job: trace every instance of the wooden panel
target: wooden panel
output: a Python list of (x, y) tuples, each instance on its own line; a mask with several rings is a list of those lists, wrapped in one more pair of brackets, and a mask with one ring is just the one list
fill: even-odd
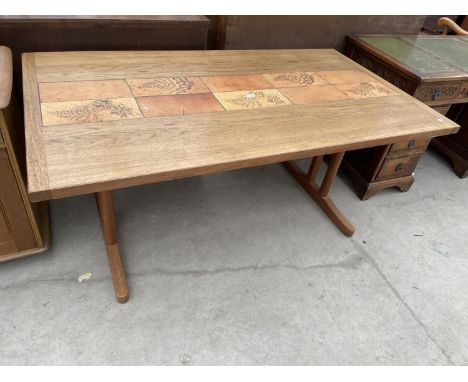
[[(41, 129), (25, 129), (25, 138), (28, 151), (26, 159), (26, 163), (28, 180), (28, 188), (31, 184), (38, 185), (43, 189), (47, 189), (49, 184), (47, 170), (47, 165), (45, 153), (43, 149), (43, 137)], [(24, 114), (25, 124), (32, 120), (41, 118), (40, 103), (39, 105), (40, 98), (36, 79), (34, 55), (26, 55), (23, 60), (23, 80), (24, 78), (23, 93), (29, 97), (31, 96), (37, 100), (29, 106), (24, 108)]]
[(12, 89), (13, 78), (12, 55), (10, 49), (4, 46), (0, 46), (0, 109), (4, 109), (9, 105)]
[[(410, 137), (425, 138), (457, 131), (458, 126), (431, 109), (362, 68), (351, 60), (333, 50), (263, 50), (255, 51), (162, 52), (107, 52), (41, 53), (25, 55), (25, 98), (30, 197), (34, 200), (42, 200), (209, 173), (272, 163), (281, 161), (402, 141)], [(43, 127), (39, 109), (39, 95), (34, 90), (38, 82), (51, 82), (156, 78), (165, 77), (202, 77), (205, 84), (210, 76), (234, 76), (228, 85), (246, 86), (245, 77), (256, 79), (270, 73), (318, 72), (333, 71), (361, 71), (387, 92), (379, 96), (321, 101), (305, 105), (283, 104), (270, 107), (245, 108), (220, 112), (212, 112), (52, 126)], [(275, 89), (275, 94), (265, 94), (265, 100), (270, 103), (280, 99), (281, 89)], [(242, 103), (253, 94), (265, 91), (249, 88), (243, 96)], [(45, 158), (42, 163), (33, 157)], [(164, 97), (179, 97), (183, 95), (169, 95)]]
[(9, 157), (6, 149), (0, 149), (0, 172), (2, 180), (0, 183), (0, 198), (6, 221), (10, 228), (12, 236), (16, 244), (16, 250), (21, 251), (31, 249), (37, 247), (37, 242), (34, 236), (26, 209), (22, 199), (20, 190), (16, 180), (15, 175), (11, 166)]
[(420, 155), (412, 155), (412, 156), (389, 158), (386, 159), (381, 168), (376, 178), (377, 181), (388, 179), (393, 177), (396, 175), (403, 177), (403, 176), (407, 176), (412, 174), (420, 158)]
[(175, 77), (239, 75), (274, 73), (285, 70), (296, 71), (355, 70), (362, 69), (351, 61), (347, 60), (336, 51), (328, 49), (306, 50), (289, 50), (213, 51), (202, 52), (196, 51), (161, 52), (149, 51), (97, 52), (68, 52), (24, 54), (23, 59), (34, 61), (37, 82), (53, 82), (139, 78), (144, 79), (156, 77)]
[(2, 256), (3, 256), (16, 251), (17, 250), (11, 228), (6, 216), (3, 206), (0, 200), (0, 260)]
[(221, 16), (221, 20), (218, 24), (218, 36), (217, 47), (223, 49), (250, 49), (295, 48), (332, 48), (343, 51), (345, 46), (345, 36), (352, 34), (417, 34), (420, 30), (426, 16), (323, 16), (283, 16)]

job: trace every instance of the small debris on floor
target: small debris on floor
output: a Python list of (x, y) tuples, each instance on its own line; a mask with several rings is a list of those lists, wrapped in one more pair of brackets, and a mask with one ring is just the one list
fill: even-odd
[(183, 365), (188, 365), (190, 363), (191, 359), (191, 357), (189, 355), (185, 354), (183, 354), (181, 358), (181, 361)]
[(88, 273), (81, 274), (78, 278), (78, 282), (81, 283), (81, 282), (89, 280), (92, 276), (92, 273), (90, 272), (86, 272)]
[(413, 236), (417, 237), (421, 237), (425, 235), (423, 234), (414, 234)]

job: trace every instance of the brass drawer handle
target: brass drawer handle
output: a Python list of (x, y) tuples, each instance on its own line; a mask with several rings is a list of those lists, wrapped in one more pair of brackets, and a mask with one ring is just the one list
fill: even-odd
[(439, 89), (435, 89), (433, 95), (433, 100), (435, 100), (439, 99), (442, 95), (442, 91)]
[(397, 165), (395, 169), (395, 171), (399, 173), (400, 172), (403, 170), (403, 164), (401, 163)]
[(416, 142), (415, 140), (411, 140), (408, 144), (408, 148), (411, 149), (412, 149), (416, 146)]

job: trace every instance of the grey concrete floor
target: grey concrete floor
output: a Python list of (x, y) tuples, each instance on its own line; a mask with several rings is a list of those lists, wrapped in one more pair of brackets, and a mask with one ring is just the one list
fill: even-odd
[[(44, 254), (0, 265), (0, 364), (79, 364), (298, 365), (429, 365), (468, 364), (468, 180), (459, 180), (451, 170), (449, 163), (430, 150), (418, 166), (415, 183), (408, 193), (388, 189), (363, 203), (356, 197), (345, 175), (338, 177), (332, 194), (337, 204), (356, 226), (357, 232), (351, 240), (341, 234), (281, 166), (276, 165), (145, 186), (114, 192), (120, 242), (128, 274), (131, 297), (127, 304), (119, 305), (115, 301), (93, 198), (89, 195), (51, 202), (53, 248)], [(78, 283), (78, 275), (92, 271), (91, 280)]]

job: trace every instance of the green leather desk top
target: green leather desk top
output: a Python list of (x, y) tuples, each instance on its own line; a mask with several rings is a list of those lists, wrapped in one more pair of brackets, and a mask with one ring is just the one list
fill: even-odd
[(368, 49), (378, 53), (391, 62), (405, 68), (405, 69), (422, 78), (441, 77), (468, 77), (468, 37), (451, 35), (446, 36), (436, 35), (396, 36), (358, 35), (350, 38), (359, 43)]

